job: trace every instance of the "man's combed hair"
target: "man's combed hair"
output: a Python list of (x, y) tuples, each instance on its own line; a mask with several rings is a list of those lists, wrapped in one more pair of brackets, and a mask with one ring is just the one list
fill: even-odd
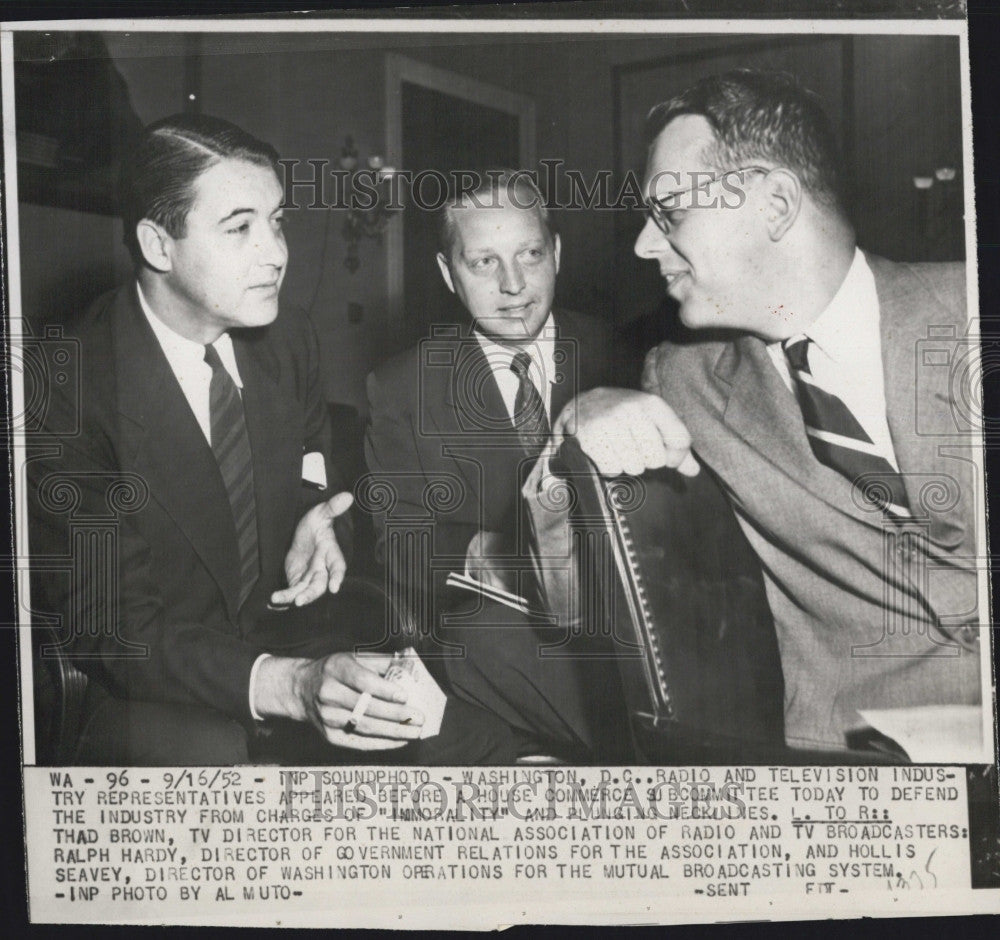
[(230, 122), (209, 115), (177, 114), (148, 125), (134, 149), (125, 157), (120, 178), (120, 209), (124, 227), (123, 239), (134, 260), (140, 264), (142, 256), (136, 237), (136, 226), (144, 218), (160, 224), (172, 237), (184, 237), (187, 216), (193, 204), (195, 180), (213, 165), (224, 159), (236, 159), (277, 170), (278, 153), (271, 145), (259, 140)]
[(546, 202), (538, 188), (532, 172), (504, 167), (498, 167), (463, 173), (453, 173), (449, 182), (449, 191), (446, 199), (438, 214), (438, 237), (439, 249), (446, 259), (450, 260), (455, 238), (455, 224), (450, 210), (463, 206), (484, 207), (499, 207), (501, 194), (520, 208), (535, 208), (543, 225), (551, 237), (555, 234)]
[(740, 69), (703, 79), (676, 97), (653, 107), (646, 120), (646, 139), (649, 146), (673, 119), (686, 114), (704, 116), (716, 135), (716, 143), (706, 157), (721, 171), (764, 162), (792, 170), (816, 200), (833, 208), (842, 208), (843, 198), (839, 151), (832, 128), (818, 96), (804, 87), (793, 75), (783, 72)]

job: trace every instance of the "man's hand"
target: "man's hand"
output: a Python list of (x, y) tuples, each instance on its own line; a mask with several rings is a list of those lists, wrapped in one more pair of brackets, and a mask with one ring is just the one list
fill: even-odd
[(348, 747), (364, 747), (344, 730), (361, 695), (366, 692), (372, 696), (363, 716), (357, 720), (354, 734), (379, 740), (371, 742), (380, 747), (401, 746), (418, 737), (425, 717), (418, 710), (405, 706), (406, 695), (394, 684), (382, 678), (391, 663), (391, 655), (356, 656), (346, 653), (339, 653), (310, 663), (299, 671), (294, 687), (298, 698), (305, 705), (305, 716), (330, 743)]
[[(385, 749), (399, 747), (419, 737), (425, 716), (417, 709), (406, 705), (406, 691), (383, 677), (392, 660), (390, 655), (337, 653), (321, 659), (313, 660), (272, 657), (262, 661), (255, 688), (255, 706), (262, 717), (279, 716), (311, 722), (330, 743), (356, 749)], [(359, 699), (365, 692), (372, 696), (363, 715), (357, 719), (353, 734), (344, 730)]]
[(687, 429), (670, 407), (658, 396), (639, 391), (610, 388), (597, 388), (581, 394), (568, 403), (559, 416), (553, 429), (556, 444), (567, 435), (575, 436), (584, 452), (593, 460), (600, 473), (608, 477), (622, 474), (641, 475), (645, 470), (666, 467), (676, 468), (684, 476), (695, 476), (700, 467), (691, 452), (691, 439)]
[(273, 593), (269, 602), (276, 606), (303, 606), (317, 599), (326, 591), (337, 593), (346, 573), (346, 561), (334, 534), (333, 521), (351, 506), (354, 497), (348, 492), (342, 492), (308, 511), (299, 522), (292, 543), (285, 560), (285, 571), (289, 587)]

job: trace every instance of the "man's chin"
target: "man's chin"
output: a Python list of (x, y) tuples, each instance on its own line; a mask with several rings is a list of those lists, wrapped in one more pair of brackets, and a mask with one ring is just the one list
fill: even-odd
[(687, 301), (680, 304), (678, 311), (678, 318), (684, 327), (693, 330), (722, 327), (726, 324), (720, 323), (719, 311), (714, 307)]
[(477, 329), (496, 342), (507, 345), (528, 343), (534, 341), (542, 329), (547, 318), (542, 318), (540, 322), (534, 322), (534, 317), (511, 316), (477, 320)]
[(253, 328), (266, 326), (272, 323), (277, 318), (279, 307), (276, 298), (244, 307), (238, 314), (239, 326), (243, 328)]

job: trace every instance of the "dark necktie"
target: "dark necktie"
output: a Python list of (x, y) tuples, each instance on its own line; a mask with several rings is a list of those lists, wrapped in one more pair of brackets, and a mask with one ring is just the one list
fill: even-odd
[(223, 365), (215, 348), (207, 344), (204, 361), (212, 368), (210, 398), (211, 444), (228, 497), (234, 522), (240, 561), (240, 606), (245, 601), (260, 573), (253, 476), (252, 457), (241, 396), (232, 378)]
[(873, 441), (844, 402), (838, 397), (820, 388), (812, 378), (808, 357), (811, 340), (807, 337), (797, 336), (785, 341), (783, 346), (796, 388), (805, 423), (805, 428), (812, 451), (820, 462), (840, 473), (852, 482), (865, 475), (870, 480), (877, 475), (877, 484), (865, 487), (865, 496), (894, 518), (907, 518), (911, 516), (902, 476), (889, 461), (875, 453)]
[(510, 367), (520, 381), (515, 399), (513, 420), (521, 446), (526, 455), (536, 457), (542, 452), (549, 438), (551, 431), (543, 400), (530, 375), (531, 358), (527, 352), (520, 351), (514, 357)]

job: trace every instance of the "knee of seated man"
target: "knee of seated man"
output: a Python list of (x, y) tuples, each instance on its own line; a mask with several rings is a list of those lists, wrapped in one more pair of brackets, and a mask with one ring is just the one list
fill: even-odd
[(129, 722), (129, 740), (126, 750), (134, 755), (133, 763), (158, 765), (227, 766), (249, 762), (247, 730), (238, 722), (221, 713), (205, 708), (177, 706), (157, 709), (154, 715), (159, 728), (151, 731), (151, 722), (146, 718)]
[(191, 756), (187, 762), (193, 764), (220, 765), (233, 765), (249, 762), (247, 731), (241, 724), (221, 714), (212, 715), (210, 720), (191, 743)]
[(77, 748), (76, 760), (81, 763), (98, 765), (117, 764), (141, 766), (202, 765), (229, 765), (248, 762), (248, 734), (243, 725), (222, 713), (203, 706), (123, 699), (112, 696), (96, 683), (89, 683), (85, 705), (86, 717)]

